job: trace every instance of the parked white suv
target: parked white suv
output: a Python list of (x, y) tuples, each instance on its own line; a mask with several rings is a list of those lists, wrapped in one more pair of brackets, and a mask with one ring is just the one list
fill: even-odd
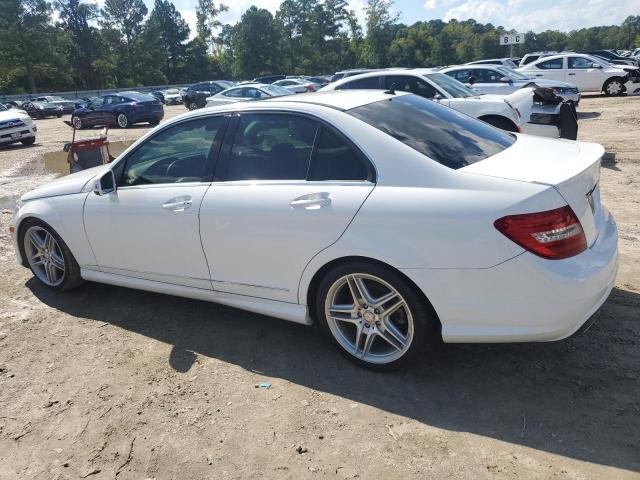
[(528, 86), (533, 82), (540, 87), (552, 89), (554, 93), (565, 100), (571, 101), (577, 106), (580, 100), (580, 92), (576, 85), (562, 81), (537, 78), (533, 78), (510, 68), (499, 65), (461, 65), (445, 68), (439, 71), (485, 94), (510, 94), (521, 88)]
[(36, 128), (35, 124), (29, 115), (25, 111), (16, 109), (7, 109), (4, 105), (0, 104), (0, 146), (4, 146), (13, 143), (20, 142), (25, 145), (32, 145), (35, 141)]
[(558, 98), (554, 103), (537, 98), (533, 88), (523, 88), (509, 95), (482, 95), (456, 80), (434, 69), (389, 69), (370, 72), (346, 78), (330, 84), (319, 91), (354, 89), (373, 89), (406, 91), (436, 101), (453, 109), (479, 119), (504, 130), (554, 138), (558, 137), (576, 139), (577, 123), (573, 106), (565, 113)]
[(518, 69), (522, 73), (533, 78), (542, 78), (551, 80), (566, 81), (573, 83), (583, 92), (588, 91), (603, 92), (609, 96), (624, 94), (627, 90), (632, 92), (640, 88), (640, 75), (637, 67), (612, 65), (604, 60), (586, 54), (566, 53), (542, 58)]

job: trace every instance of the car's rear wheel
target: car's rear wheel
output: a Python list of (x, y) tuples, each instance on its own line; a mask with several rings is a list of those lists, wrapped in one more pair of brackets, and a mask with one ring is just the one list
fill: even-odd
[(124, 113), (118, 113), (116, 117), (116, 121), (119, 128), (127, 128), (129, 125), (129, 120), (126, 114)]
[(195, 110), (199, 108), (197, 103), (195, 101), (191, 101), (190, 103), (189, 101), (188, 108), (190, 110)]
[(616, 96), (624, 94), (624, 86), (623, 81), (619, 78), (610, 78), (604, 85), (603, 90), (606, 96)]
[(413, 361), (423, 350), (429, 335), (435, 331), (434, 326), (438, 322), (426, 303), (413, 286), (398, 272), (377, 264), (360, 261), (355, 261), (333, 268), (320, 282), (315, 303), (315, 313), (321, 327), (330, 337), (342, 353), (359, 365), (373, 370), (384, 371), (392, 370)]
[(149, 124), (153, 126), (157, 126), (160, 122), (159, 120), (152, 120), (154, 121), (150, 121)]
[(35, 277), (46, 286), (56, 290), (66, 291), (82, 283), (79, 266), (66, 244), (55, 231), (46, 223), (36, 219), (28, 219), (20, 230), (19, 243), (22, 255)]
[(77, 130), (82, 129), (83, 127), (83, 123), (81, 118), (77, 116), (73, 116), (71, 120), (72, 126)]
[(28, 146), (33, 145), (35, 142), (36, 138), (35, 136), (24, 139), (22, 139), (21, 142), (23, 145)]

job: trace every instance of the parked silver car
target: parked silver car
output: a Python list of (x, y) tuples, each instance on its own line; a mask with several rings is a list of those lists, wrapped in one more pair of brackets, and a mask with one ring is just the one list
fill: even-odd
[(233, 103), (241, 101), (256, 100), (264, 99), (287, 95), (294, 95), (291, 91), (282, 87), (268, 84), (260, 84), (254, 83), (240, 85), (226, 89), (206, 99), (206, 106), (209, 107)]

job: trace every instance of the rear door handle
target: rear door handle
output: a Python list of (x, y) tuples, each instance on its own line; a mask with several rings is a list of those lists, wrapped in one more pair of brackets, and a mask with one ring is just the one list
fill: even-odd
[(573, 76), (577, 74), (574, 73), (568, 73), (568, 75)]
[(192, 196), (182, 196), (180, 197), (176, 197), (166, 201), (162, 206), (164, 209), (176, 212), (181, 212), (186, 210), (190, 208), (192, 204)]
[(314, 210), (322, 208), (331, 205), (331, 198), (329, 192), (320, 192), (306, 195), (296, 198), (290, 202), (290, 207), (297, 209)]
[(540, 74), (535, 74), (536, 77), (541, 77), (544, 75)]

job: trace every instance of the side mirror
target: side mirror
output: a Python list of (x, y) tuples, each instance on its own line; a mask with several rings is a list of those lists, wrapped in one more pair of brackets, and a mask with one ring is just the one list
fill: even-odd
[(112, 170), (107, 170), (102, 176), (95, 180), (93, 190), (94, 194), (101, 196), (115, 192), (117, 187), (116, 186), (114, 174)]
[(506, 77), (501, 77), (499, 81), (503, 83), (512, 83), (512, 80), (510, 78)]
[(477, 80), (474, 76), (470, 76), (467, 82), (469, 85), (473, 85), (475, 84)]
[(434, 100), (438, 101), (443, 99), (442, 95), (440, 93), (436, 93), (432, 98)]
[(591, 68), (602, 69), (602, 65), (597, 63), (593, 63)]

